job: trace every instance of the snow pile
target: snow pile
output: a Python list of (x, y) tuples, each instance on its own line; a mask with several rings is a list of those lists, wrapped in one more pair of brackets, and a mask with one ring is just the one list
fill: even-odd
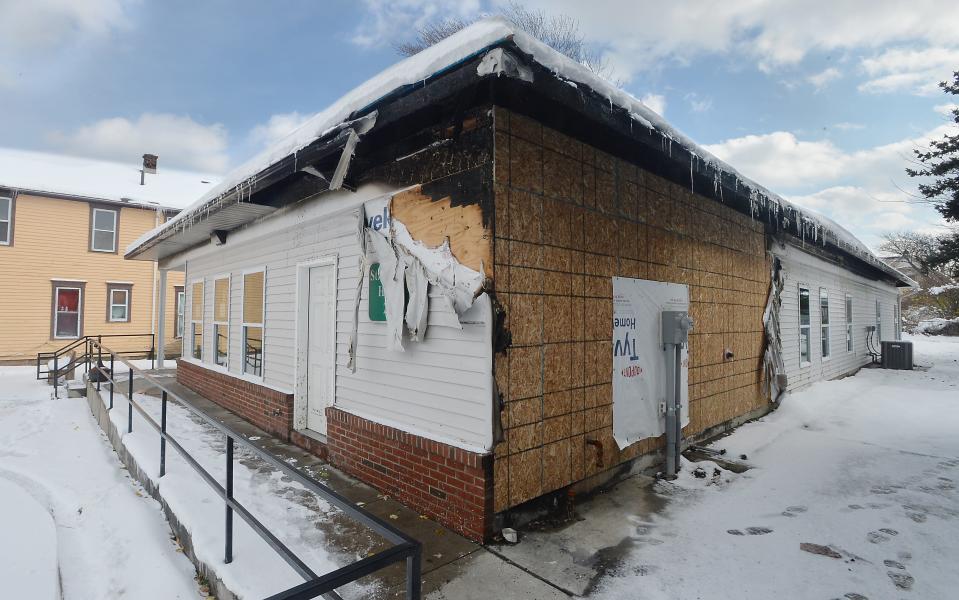
[[(813, 211), (802, 209), (747, 178), (678, 131), (634, 96), (597, 75), (584, 66), (527, 34), (502, 17), (491, 17), (477, 22), (429, 48), (390, 67), (346, 94), (339, 100), (313, 117), (281, 141), (227, 175), (220, 184), (208, 192), (178, 217), (182, 219), (234, 191), (246, 189), (261, 171), (289, 155), (293, 155), (315, 140), (337, 130), (348, 119), (367, 110), (377, 102), (408, 86), (424, 84), (427, 79), (508, 40), (543, 66), (574, 86), (585, 86), (628, 113), (637, 124), (662, 137), (663, 151), (671, 154), (674, 142), (691, 153), (690, 176), (700, 163), (714, 172), (714, 185), (718, 191), (722, 174), (731, 176), (749, 192), (754, 218), (764, 212), (766, 218), (779, 220), (783, 227), (803, 239), (824, 244), (827, 232), (832, 235), (838, 245), (868, 262), (910, 280), (880, 260), (855, 236), (829, 219)], [(527, 79), (532, 75), (506, 59), (501, 51), (481, 63), (478, 75), (511, 76)], [(175, 225), (176, 219), (130, 245), (126, 252), (131, 251)]]
[(955, 290), (959, 290), (959, 284), (955, 283), (951, 283), (945, 285), (932, 287), (927, 290), (929, 294), (934, 295), (940, 295), (949, 291)]
[(134, 598), (146, 600), (193, 599), (199, 596), (193, 567), (170, 537), (170, 530), (158, 503), (152, 500), (129, 476), (92, 418), (85, 398), (51, 399), (52, 388), (37, 380), (34, 367), (0, 367), (0, 528), (5, 542), (0, 549), (0, 598), (56, 598), (58, 576), (64, 598)]
[(156, 174), (146, 174), (145, 185), (140, 185), (140, 166), (135, 164), (123, 164), (106, 161), (29, 151), (0, 148), (0, 187), (56, 193), (116, 201), (127, 199), (133, 202), (181, 209), (193, 202), (220, 179), (211, 175), (160, 168)]

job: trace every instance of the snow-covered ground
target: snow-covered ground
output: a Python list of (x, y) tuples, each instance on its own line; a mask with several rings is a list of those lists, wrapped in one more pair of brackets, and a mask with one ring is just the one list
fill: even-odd
[[(634, 547), (594, 596), (601, 598), (850, 598), (956, 598), (959, 588), (959, 428), (959, 339), (915, 336), (915, 361), (930, 370), (900, 371), (865, 369), (852, 378), (820, 383), (786, 398), (781, 409), (717, 442), (713, 447), (726, 449), (730, 459), (745, 454), (754, 468), (739, 475), (724, 470), (714, 479), (712, 466), (703, 480), (693, 477), (688, 468), (675, 483), (657, 483), (657, 493), (669, 497), (664, 510), (647, 520), (631, 519), (629, 526)], [(802, 550), (800, 544), (817, 544), (825, 555)]]
[(94, 420), (84, 398), (51, 399), (52, 388), (36, 380), (34, 367), (0, 367), (0, 541), (0, 598), (52, 599), (61, 597), (80, 600), (106, 598), (169, 599), (200, 598), (192, 563), (179, 551), (158, 503), (153, 500), (131, 479)]

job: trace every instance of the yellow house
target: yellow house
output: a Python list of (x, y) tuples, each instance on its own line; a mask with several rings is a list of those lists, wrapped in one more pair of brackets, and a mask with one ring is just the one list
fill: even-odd
[(38, 353), (54, 351), (84, 336), (103, 336), (104, 345), (122, 351), (149, 352), (159, 344), (154, 338), (159, 317), (158, 306), (165, 305), (167, 355), (179, 353), (184, 301), (182, 274), (171, 272), (163, 303), (159, 297), (161, 278), (153, 261), (124, 261), (124, 249), (138, 238), (166, 221), (210, 186), (211, 179), (198, 174), (170, 171), (157, 173), (155, 168), (143, 168), (107, 162), (0, 148), (0, 290), (0, 363), (35, 362)]

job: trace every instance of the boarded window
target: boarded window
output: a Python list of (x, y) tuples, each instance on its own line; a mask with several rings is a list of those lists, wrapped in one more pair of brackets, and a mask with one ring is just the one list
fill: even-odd
[(257, 376), (262, 376), (263, 345), (264, 304), (264, 272), (257, 272), (244, 274), (243, 291), (243, 345), (244, 351), (243, 372)]
[(230, 282), (229, 278), (216, 279), (214, 285), (214, 351), (215, 364), (222, 366), (228, 366), (229, 342), (229, 308)]

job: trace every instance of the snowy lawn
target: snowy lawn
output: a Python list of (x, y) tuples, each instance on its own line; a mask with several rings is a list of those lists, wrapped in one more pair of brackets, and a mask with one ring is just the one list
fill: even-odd
[(927, 371), (862, 370), (854, 377), (818, 384), (785, 398), (781, 409), (717, 442), (713, 447), (726, 448), (731, 459), (745, 453), (754, 468), (739, 475), (723, 470), (715, 479), (710, 465), (706, 479), (693, 478), (688, 468), (675, 483), (657, 483), (656, 492), (669, 498), (665, 509), (648, 522), (633, 518), (629, 524), (635, 547), (594, 596), (604, 598), (871, 598), (956, 598), (959, 591), (959, 493), (959, 339), (926, 337), (914, 337), (916, 363), (932, 367)]
[(193, 566), (175, 545), (160, 507), (131, 479), (91, 415), (85, 398), (51, 399), (52, 387), (35, 380), (35, 367), (0, 367), (0, 540), (0, 598), (34, 598), (42, 600), (59, 598), (58, 587), (66, 600), (124, 597), (142, 599), (200, 598)]

